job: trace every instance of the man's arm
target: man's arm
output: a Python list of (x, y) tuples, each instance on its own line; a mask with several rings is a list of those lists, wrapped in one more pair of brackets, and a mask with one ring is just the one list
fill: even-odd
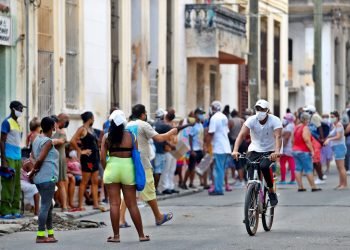
[(1, 133), (0, 152), (1, 150), (1, 166), (4, 167), (8, 167), (8, 166), (5, 155), (5, 143), (7, 139), (7, 134), (3, 133)]
[(236, 139), (234, 147), (232, 154), (235, 159), (238, 160), (239, 152), (238, 153), (239, 147), (243, 141), (244, 138), (248, 135), (250, 131), (248, 127), (244, 124), (243, 125)]
[(170, 140), (171, 136), (176, 135), (178, 132), (177, 128), (174, 128), (172, 129), (166, 133), (162, 134), (157, 134), (151, 138), (153, 139), (153, 140), (157, 142), (163, 142), (169, 140)]
[(270, 155), (271, 160), (274, 161), (280, 156), (280, 152), (282, 144), (282, 128), (278, 128), (274, 130), (275, 144), (275, 152)]

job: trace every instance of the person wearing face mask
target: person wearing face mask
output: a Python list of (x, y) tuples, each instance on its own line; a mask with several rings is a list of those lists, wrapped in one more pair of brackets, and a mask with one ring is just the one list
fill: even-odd
[(67, 198), (68, 186), (67, 169), (65, 149), (65, 145), (67, 142), (67, 137), (66, 133), (64, 129), (68, 127), (69, 123), (69, 117), (67, 114), (61, 113), (54, 119), (56, 123), (55, 129), (57, 129), (53, 135), (52, 139), (53, 138), (52, 142), (55, 147), (59, 152), (59, 176), (57, 185), (58, 189), (59, 198), (62, 212), (67, 212), (68, 210), (67, 203), (68, 199)]
[[(81, 117), (83, 124), (76, 132), (72, 138), (71, 143), (72, 147), (76, 150), (80, 159), (82, 170), (82, 178), (79, 189), (79, 205), (76, 211), (82, 211), (86, 209), (83, 206), (83, 199), (86, 188), (90, 179), (91, 179), (91, 187), (93, 202), (93, 209), (99, 209), (98, 194), (98, 190), (99, 164), (100, 158), (99, 154), (98, 139), (92, 127), (94, 120), (94, 116), (92, 112), (87, 111), (82, 114)], [(78, 141), (80, 140), (81, 147), (78, 146)]]
[(155, 218), (155, 224), (159, 226), (172, 219), (174, 214), (170, 213), (172, 212), (164, 214), (160, 212), (157, 201), (156, 196), (156, 192), (154, 182), (153, 171), (150, 159), (151, 154), (148, 140), (152, 139), (156, 142), (163, 142), (169, 140), (170, 138), (178, 133), (178, 129), (174, 128), (166, 133), (162, 134), (158, 134), (147, 121), (147, 112), (145, 106), (141, 104), (136, 104), (132, 109), (131, 121), (127, 125), (127, 129), (136, 135), (142, 163), (145, 170), (146, 180), (146, 184), (144, 190), (140, 194), (141, 199), (149, 204), (151, 208)]
[[(269, 159), (263, 159), (260, 163), (261, 171), (269, 189), (269, 195), (271, 206), (276, 206), (278, 202), (277, 196), (273, 187), (274, 183), (271, 165), (280, 155), (282, 143), (282, 123), (279, 118), (269, 113), (269, 104), (266, 100), (260, 99), (255, 105), (256, 114), (248, 118), (245, 122), (236, 140), (232, 154), (237, 161), (240, 154), (238, 151), (239, 146), (248, 133), (250, 133), (251, 139), (251, 143), (249, 146), (247, 156), (251, 161), (257, 160), (263, 156), (269, 156)], [(248, 173), (251, 179), (254, 172), (252, 168), (248, 168)]]
[(347, 149), (346, 146), (344, 132), (344, 128), (340, 121), (340, 116), (338, 112), (334, 111), (330, 113), (330, 119), (333, 125), (333, 128), (329, 135), (324, 143), (326, 145), (330, 144), (332, 148), (338, 171), (339, 175), (339, 183), (337, 187), (334, 189), (338, 190), (342, 190), (347, 189), (347, 177), (345, 167), (345, 158)]
[(22, 117), (23, 108), (26, 108), (21, 102), (17, 101), (12, 101), (9, 107), (12, 113), (2, 122), (1, 129), (1, 141), (0, 145), (1, 157), (1, 168), (7, 168), (9, 167), (14, 169), (16, 173), (13, 178), (8, 179), (1, 177), (1, 184), (2, 186), (1, 195), (0, 214), (2, 218), (8, 219), (15, 218), (20, 218), (21, 216), (19, 207), (20, 201), (21, 188), (20, 183), (20, 172), (22, 165), (21, 156), (21, 148), (22, 128), (18, 122), (18, 118)]
[[(323, 165), (321, 166), (326, 165), (326, 170), (325, 174), (329, 174), (330, 166), (330, 164), (333, 159), (333, 152), (330, 144), (326, 145), (323, 145), (322, 149), (321, 150), (321, 163)], [(323, 123), (328, 125), (330, 129), (331, 127), (332, 129), (332, 123), (329, 117), (329, 114), (323, 114), (322, 117), (322, 121)]]

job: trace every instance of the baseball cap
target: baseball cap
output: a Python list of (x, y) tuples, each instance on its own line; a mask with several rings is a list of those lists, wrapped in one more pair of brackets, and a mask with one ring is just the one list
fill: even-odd
[(316, 110), (315, 106), (311, 105), (308, 105), (304, 107), (303, 110), (305, 111), (314, 112), (312, 113), (316, 112)]
[(215, 111), (221, 111), (222, 105), (220, 101), (213, 101), (211, 105), (212, 109)]
[(156, 111), (155, 116), (157, 118), (161, 118), (165, 115), (166, 115), (167, 112), (163, 109), (160, 108)]
[(256, 108), (258, 106), (264, 109), (269, 109), (269, 102), (263, 99), (261, 99), (257, 101), (255, 105)]
[(20, 102), (15, 100), (16, 101), (12, 101), (10, 104), (9, 108), (12, 109), (16, 109), (21, 107), (24, 108), (28, 108), (25, 106)]
[(124, 112), (120, 110), (116, 110), (114, 111), (113, 111), (109, 118), (110, 122), (111, 121), (113, 120), (116, 125), (119, 126), (122, 124), (126, 124), (127, 122)]
[(206, 113), (202, 108), (198, 107), (199, 108), (195, 109), (194, 113), (197, 114), (205, 114)]

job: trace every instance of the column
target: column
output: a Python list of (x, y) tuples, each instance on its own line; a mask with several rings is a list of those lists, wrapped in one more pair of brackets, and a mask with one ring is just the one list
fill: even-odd
[(158, 107), (162, 108), (166, 108), (166, 49), (167, 43), (166, 39), (167, 31), (167, 1), (162, 0), (158, 0), (158, 15), (159, 19), (158, 26)]
[(274, 21), (273, 17), (269, 14), (267, 21), (267, 96), (267, 100), (270, 104), (270, 110), (272, 114), (274, 111)]
[[(286, 85), (286, 83), (288, 79), (288, 33), (289, 35), (288, 28), (288, 16), (286, 15), (282, 15), (281, 27), (280, 34), (280, 42), (281, 46), (280, 47), (280, 115), (283, 115), (286, 110), (288, 106), (288, 97), (289, 91), (288, 93), (288, 88)], [(295, 55), (297, 56), (298, 51), (295, 51)]]
[(150, 48), (150, 2), (149, 0), (142, 0), (141, 3), (141, 102), (145, 105), (147, 110), (149, 110), (150, 104), (150, 95), (149, 74), (149, 68), (150, 56), (149, 54)]

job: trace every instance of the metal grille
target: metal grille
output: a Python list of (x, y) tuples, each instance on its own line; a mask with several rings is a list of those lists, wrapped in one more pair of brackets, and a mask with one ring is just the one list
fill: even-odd
[(51, 0), (42, 0), (42, 4), (38, 11), (38, 116), (43, 117), (50, 115), (54, 113), (54, 82), (53, 77), (54, 73), (53, 60), (53, 19), (52, 4), (53, 4)]
[(39, 51), (38, 54), (38, 116), (42, 118), (43, 117), (51, 115), (54, 113), (54, 98), (53, 75), (53, 53), (44, 51)]
[(120, 0), (112, 0), (111, 3), (111, 40), (112, 64), (111, 91), (111, 106), (114, 107), (116, 106), (119, 107), (119, 42), (118, 44), (119, 38), (119, 12), (118, 1)]
[(158, 69), (154, 67), (151, 67), (149, 68), (150, 72), (150, 113), (153, 114), (155, 113), (158, 107)]
[(72, 109), (79, 109), (79, 95), (80, 91), (79, 76), (79, 11), (78, 0), (66, 0), (66, 80), (65, 99), (66, 107)]

